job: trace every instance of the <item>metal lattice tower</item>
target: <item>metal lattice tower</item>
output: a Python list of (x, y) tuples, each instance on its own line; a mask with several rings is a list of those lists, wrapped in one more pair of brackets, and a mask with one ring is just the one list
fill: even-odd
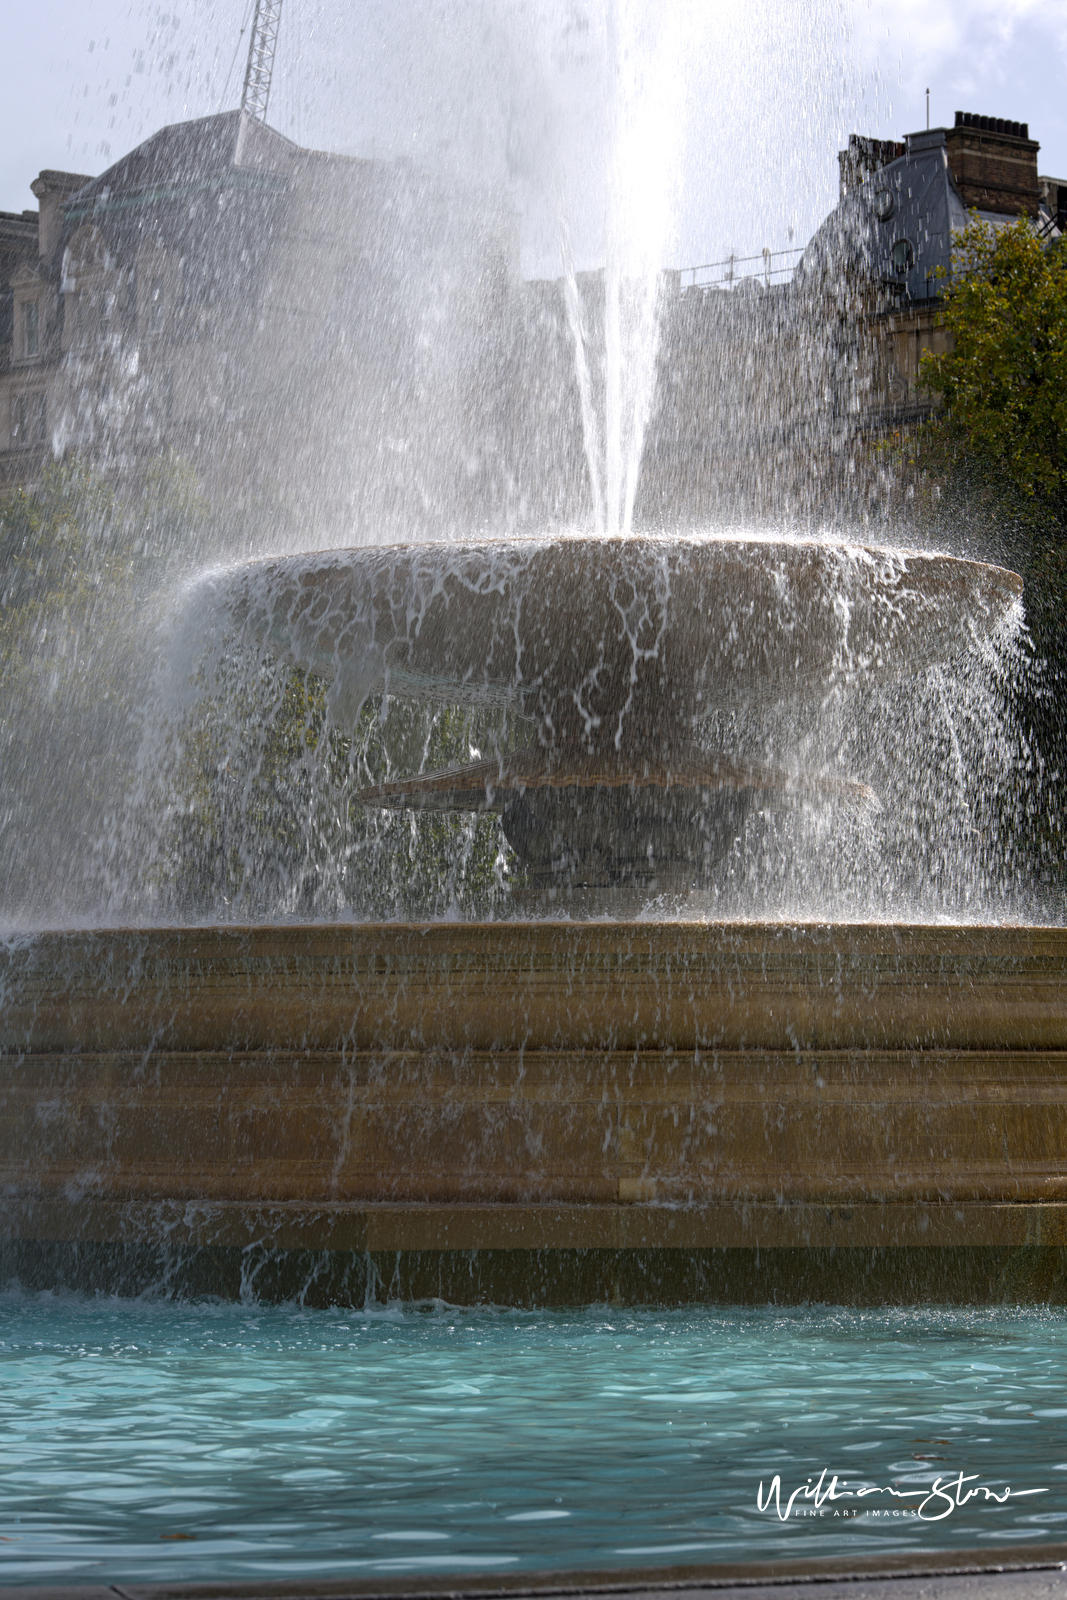
[(282, 0), (256, 0), (254, 17), (241, 102), (241, 110), (257, 120), (265, 121), (267, 111), (281, 10)]

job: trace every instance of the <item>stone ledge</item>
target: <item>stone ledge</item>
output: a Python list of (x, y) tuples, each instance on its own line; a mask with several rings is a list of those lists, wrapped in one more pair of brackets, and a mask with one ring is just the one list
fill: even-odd
[(454, 1600), (535, 1597), (616, 1595), (668, 1597), (673, 1594), (694, 1597), (703, 1593), (757, 1600), (765, 1594), (775, 1600), (792, 1600), (791, 1590), (800, 1595), (826, 1595), (844, 1600), (990, 1600), (1035, 1600), (1064, 1593), (1067, 1544), (962, 1551), (900, 1552), (882, 1556), (826, 1558), (645, 1569), (395, 1577), (327, 1578), (217, 1582), (119, 1583), (112, 1585), (0, 1587), (0, 1600), (346, 1600), (419, 1600), (450, 1595)]
[(855, 924), (535, 923), (183, 928), (45, 933), (12, 938), (0, 950), (0, 1053), (99, 1050), (355, 1050), (380, 1048), (777, 1050), (781, 1049), (1067, 1049), (1067, 928)]
[(812, 1249), (852, 1249), (1067, 1248), (1067, 1204), (962, 1203), (954, 1204), (863, 1203), (847, 1206), (722, 1203), (682, 1208), (640, 1203), (628, 1205), (374, 1205), (205, 1202), (147, 1204), (90, 1198), (75, 1199), (9, 1196), (0, 1214), (0, 1238), (59, 1243), (147, 1244), (196, 1249), (208, 1247), (357, 1252), (598, 1251)]

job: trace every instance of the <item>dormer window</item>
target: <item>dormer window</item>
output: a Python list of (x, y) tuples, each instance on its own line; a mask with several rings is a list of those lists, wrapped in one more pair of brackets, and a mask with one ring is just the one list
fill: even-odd
[(38, 357), (40, 350), (40, 324), (39, 301), (33, 300), (22, 304), (22, 355), (27, 358)]
[(165, 283), (163, 277), (156, 277), (151, 280), (147, 301), (147, 328), (149, 332), (157, 333), (163, 330), (166, 306), (165, 291)]
[(10, 279), (13, 296), (10, 356), (17, 363), (39, 360), (43, 352), (45, 339), (47, 299), (42, 291), (44, 287), (36, 271), (24, 264)]
[(83, 290), (73, 296), (73, 328), (72, 343), (75, 348), (85, 347), (91, 340), (91, 301), (89, 291)]
[(11, 447), (17, 449), (43, 445), (47, 440), (46, 417), (46, 398), (43, 392), (17, 395), (12, 400), (11, 426)]
[(110, 315), (113, 298), (105, 290), (85, 287), (69, 298), (72, 304), (68, 302), (68, 317), (72, 310), (70, 343), (73, 349), (85, 348), (107, 339), (110, 329)]
[(138, 252), (136, 271), (136, 295), (138, 330), (143, 337), (164, 337), (169, 330), (180, 273), (180, 263), (169, 258), (160, 240), (145, 243)]
[(62, 341), (65, 349), (82, 350), (107, 340), (115, 301), (114, 284), (116, 275), (108, 257), (104, 242), (97, 229), (86, 227), (73, 237), (64, 257), (62, 287), (64, 296)]
[(892, 249), (892, 262), (894, 271), (898, 277), (902, 277), (911, 270), (914, 263), (914, 250), (909, 240), (901, 238), (895, 242)]

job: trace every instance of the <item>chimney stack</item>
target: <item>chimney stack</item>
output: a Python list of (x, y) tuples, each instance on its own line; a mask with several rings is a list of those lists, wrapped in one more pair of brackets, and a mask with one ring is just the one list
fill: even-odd
[(92, 179), (89, 176), (45, 169), (29, 186), (39, 203), (39, 256), (44, 262), (50, 260), (61, 239), (64, 226), (64, 207), (67, 200)]
[(1037, 217), (1040, 198), (1037, 163), (1038, 143), (1029, 139), (1028, 123), (957, 111), (954, 127), (946, 131), (946, 147), (950, 171), (965, 206), (1004, 215)]

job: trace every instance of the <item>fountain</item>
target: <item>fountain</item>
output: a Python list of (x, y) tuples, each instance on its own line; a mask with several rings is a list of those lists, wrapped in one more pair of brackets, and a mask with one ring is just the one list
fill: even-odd
[(906, 677), (958, 652), (969, 631), (1002, 626), (1022, 592), (1015, 575), (943, 558), (849, 551), (827, 543), (628, 536), (351, 552), (275, 562), (222, 581), (244, 626), (284, 660), (327, 681), (330, 720), (352, 734), (369, 697), (376, 692), (440, 704), (507, 707), (520, 732), (488, 759), (364, 788), (357, 799), (381, 807), (500, 812), (505, 836), (528, 872), (565, 883), (665, 882), (674, 867), (713, 869), (737, 836), (754, 799), (780, 805), (822, 794), (860, 808), (877, 802), (862, 782), (739, 758), (739, 752), (708, 747), (706, 729), (713, 718), (793, 712), (793, 739), (807, 706), (854, 679)]
[[(711, 920), (700, 897), (743, 843), (749, 813), (831, 807), (862, 832), (880, 805), (867, 781), (825, 762), (805, 766), (795, 742), (811, 708), (874, 678), (893, 696), (1010, 627), (1022, 587), (1014, 574), (971, 561), (804, 539), (566, 536), (373, 548), (281, 558), (223, 570), (201, 583), (192, 615), (251, 656), (324, 681), (327, 721), (350, 736), (390, 699), (477, 711), (485, 747), (473, 761), (363, 785), (353, 802), (369, 809), (495, 814), (516, 861), (512, 912), (502, 921), (190, 927), (38, 934), (4, 951), (5, 1227), (25, 1251), (123, 1263), (131, 1250), (184, 1254), (211, 1283), (237, 1282), (243, 1251), (265, 1248), (299, 1275), (316, 1254), (343, 1265), (317, 1278), (321, 1294), (364, 1297), (377, 1284), (453, 1299), (926, 1294), (1041, 1291), (1058, 1258), (1064, 1214), (1058, 1075), (1067, 938), (1055, 927)], [(667, 899), (668, 915), (633, 917), (633, 906)]]
[[(144, 739), (146, 783), (128, 803), (168, 822), (183, 806), (198, 698), (228, 703), (210, 725), (260, 725), (257, 696), (300, 691), (300, 772), (342, 835), (355, 817), (387, 856), (392, 818), (422, 842), (442, 883), (451, 834), (428, 831), (441, 819), (478, 819), (495, 830), (491, 919), (449, 900), (426, 917), (382, 915), (350, 880), (327, 906), (269, 895), (240, 923), (218, 894), (201, 915), (155, 835), (141, 925), (19, 933), (0, 950), (3, 1233), (20, 1271), (120, 1272), (143, 1251), (149, 1275), (173, 1255), (233, 1290), (250, 1247), (298, 1263), (326, 1251), (357, 1298), (384, 1283), (455, 1299), (813, 1293), (896, 1295), (1011, 1281), (1038, 1295), (1064, 1236), (1060, 1069), (1067, 942), (1063, 929), (984, 919), (980, 896), (943, 889), (911, 916), (907, 786), (927, 703), (937, 700), (957, 768), (964, 766), (946, 684), (980, 679), (1020, 625), (1020, 579), (976, 560), (833, 537), (678, 528), (634, 532), (638, 482), (660, 349), (664, 183), (636, 159), (654, 130), (675, 38), (646, 83), (610, 27), (617, 92), (605, 273), (580, 283), (562, 215), (563, 289), (592, 513), (584, 524), (491, 536), (450, 525), (444, 538), (269, 556), (202, 571), (186, 589), (170, 652), (171, 697)], [(236, 833), (214, 853), (235, 862), (251, 907), (263, 848), (278, 858), (311, 818), (262, 821), (248, 772), (223, 749), (207, 785), (238, 792)], [(815, 861), (830, 888), (813, 911), (805, 876)], [(334, 750), (346, 771), (339, 799), (321, 777)], [(874, 860), (890, 888), (870, 896), (857, 886)], [(959, 803), (975, 859), (984, 824)], [(404, 711), (406, 749), (389, 745), (394, 707)], [(654, 228), (622, 225), (637, 196)], [(840, 863), (855, 864), (848, 894), (833, 895)]]
[[(903, 531), (778, 491), (820, 474), (835, 445), (819, 398), (834, 390), (849, 320), (829, 264), (778, 293), (681, 293), (662, 267), (686, 8), (600, 13), (607, 46), (610, 201), (600, 271), (578, 269), (575, 216), (557, 171), (552, 206), (563, 279), (502, 287), (439, 177), (424, 183), (414, 166), (340, 165), (225, 115), (194, 143), (210, 174), (179, 190), (182, 250), (193, 252), (201, 198), (230, 140), (251, 164), (226, 169), (225, 202), (240, 222), (224, 311), (242, 325), (248, 382), (235, 427), (218, 430), (217, 482), (257, 489), (250, 465), (290, 438), (315, 482), (288, 529), (209, 543), (166, 575), (98, 602), (82, 647), (63, 610), (56, 645), (18, 686), (22, 741), (61, 747), (61, 825), (24, 861), (66, 892), (0, 941), (0, 1331), (12, 1428), (4, 1435), (13, 1520), (3, 1531), (7, 1581), (499, 1590), (509, 1570), (610, 1585), (1062, 1560), (1060, 1510), (1045, 1463), (1063, 1461), (1067, 932), (1015, 871), (1006, 836), (1022, 737), (1010, 728), (1003, 682), (1021, 659), (1022, 581), (976, 556), (909, 547)], [(181, 277), (164, 240), (137, 240), (146, 361), (117, 342), (81, 397), (86, 418), (152, 418), (153, 357), (181, 296), (209, 324), (210, 275)], [(884, 1521), (939, 1476), (982, 1483), (945, 1521)], [(319, 344), (309, 334), (308, 285), (324, 295), (376, 290), (363, 323), (339, 315)], [(811, 1488), (825, 1465), (874, 1499), (836, 1523)], [(69, 279), (97, 291), (108, 263), (88, 222)], [(280, 248), (253, 315), (247, 228)], [(757, 334), (765, 370), (739, 400), (734, 359)], [(99, 180), (100, 216), (141, 227), (131, 198)], [(352, 291), (355, 225), (383, 258)], [(171, 129), (146, 160), (156, 207)], [(63, 663), (91, 661), (65, 712)], [(349, 365), (315, 364), (356, 328)], [(137, 741), (117, 710), (128, 671)], [(588, 16), (566, 9), (586, 65)]]

